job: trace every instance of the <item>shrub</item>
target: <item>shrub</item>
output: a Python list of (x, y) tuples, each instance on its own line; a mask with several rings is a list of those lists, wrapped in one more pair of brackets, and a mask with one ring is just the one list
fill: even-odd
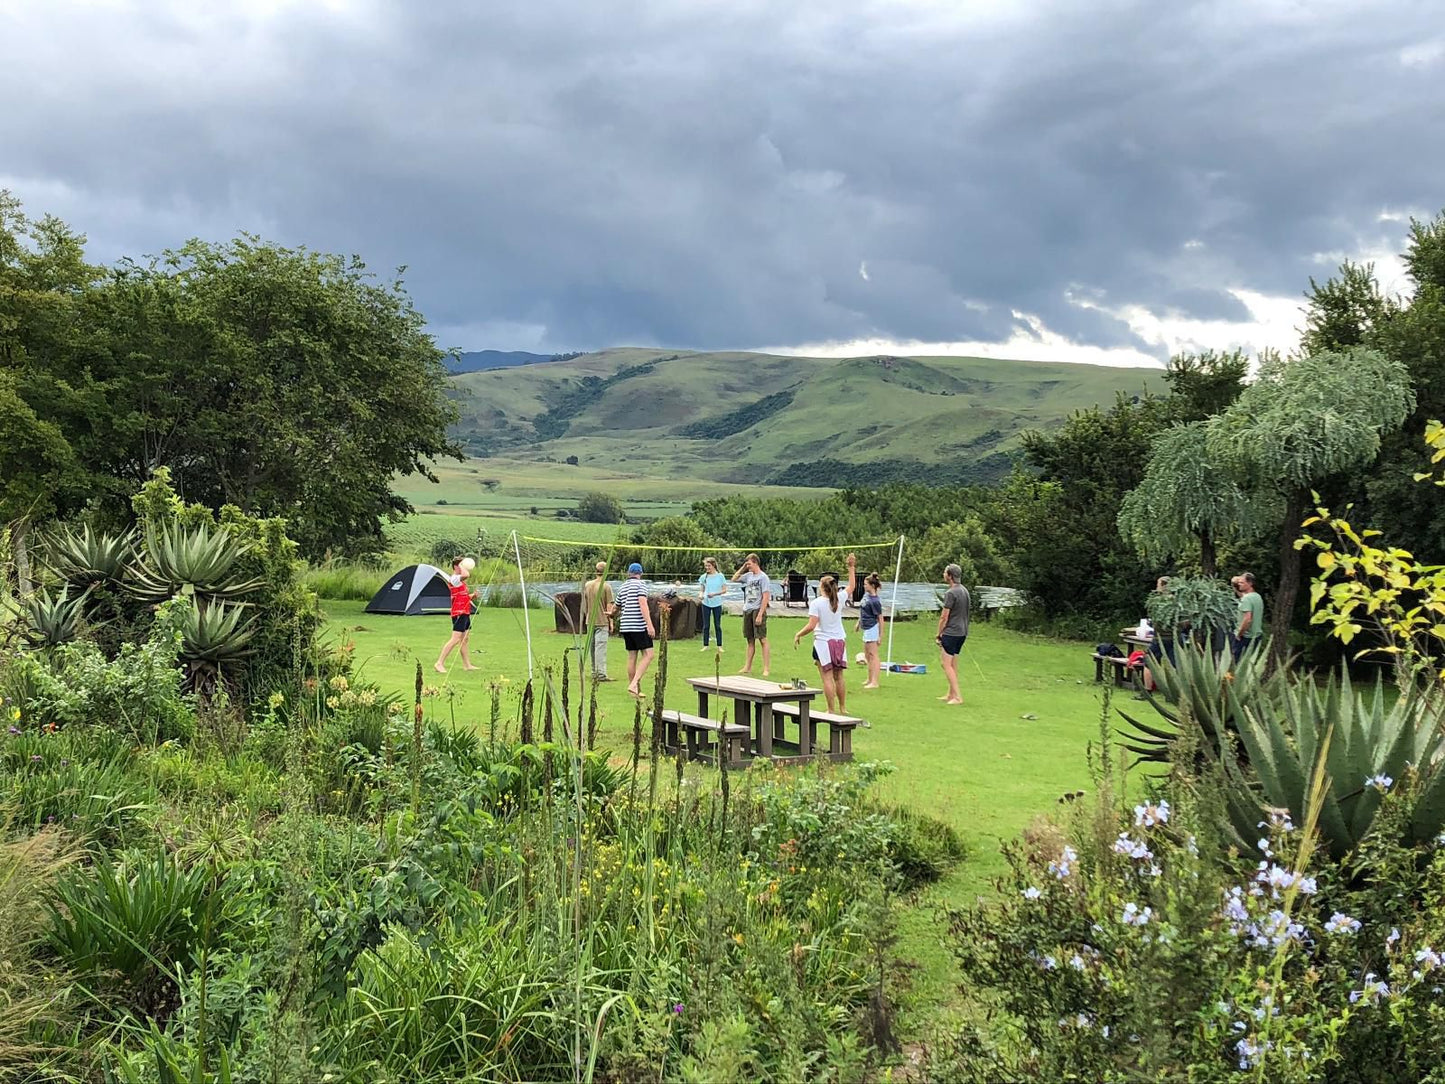
[(433, 543), (429, 552), (429, 558), (431, 563), (445, 570), (450, 570), (453, 563), (468, 552), (467, 546), (463, 543), (449, 538), (442, 538)]
[[(609, 493), (594, 491), (586, 494), (578, 501), (576, 514), (579, 519), (585, 522), (612, 524), (624, 523), (626, 518), (621, 502)], [(536, 514), (535, 507), (532, 514)]]
[(136, 836), (154, 797), (154, 789), (133, 769), (133, 756), (126, 742), (118, 735), (100, 728), (80, 727), (58, 731), (28, 730), (0, 737), (0, 806), (14, 823), (38, 831), (50, 825), (61, 827), (95, 846), (117, 846)]
[(88, 873), (66, 876), (59, 881), (47, 906), (50, 922), (46, 943), (73, 971), (95, 984), (94, 991), (111, 990), (137, 1009), (155, 1014), (175, 997), (178, 969), (188, 963), (202, 931), (203, 913), (208, 905), (208, 871), (202, 865), (186, 871), (173, 856), (157, 853), (130, 866), (101, 863)]

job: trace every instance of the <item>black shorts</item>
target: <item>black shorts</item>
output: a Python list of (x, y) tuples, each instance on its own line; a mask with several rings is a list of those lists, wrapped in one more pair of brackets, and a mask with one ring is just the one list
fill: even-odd
[(472, 619), (470, 614), (458, 615), (452, 617), (452, 627), (454, 632), (466, 632), (470, 630)]
[(966, 639), (966, 635), (962, 636), (945, 635), (940, 638), (940, 646), (945, 653), (951, 656), (957, 656), (961, 651)]
[(623, 637), (626, 650), (630, 652), (638, 652), (652, 649), (654, 642), (652, 636), (645, 632), (623, 632)]

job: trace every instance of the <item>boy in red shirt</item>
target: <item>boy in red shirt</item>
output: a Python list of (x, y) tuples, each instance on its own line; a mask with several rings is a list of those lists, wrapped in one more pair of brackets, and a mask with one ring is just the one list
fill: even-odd
[(469, 558), (462, 557), (455, 560), (451, 575), (444, 576), (450, 591), (450, 610), (453, 631), (433, 668), (440, 673), (446, 674), (445, 660), (454, 649), (458, 648), (466, 671), (478, 670), (470, 660), (469, 648), (472, 608), (472, 594), (466, 582), (474, 566), (474, 562)]

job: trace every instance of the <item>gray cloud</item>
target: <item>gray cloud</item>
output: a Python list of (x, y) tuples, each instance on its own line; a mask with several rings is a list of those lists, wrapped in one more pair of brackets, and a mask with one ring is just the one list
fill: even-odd
[(708, 348), (875, 338), (1005, 341), (1022, 310), (1081, 344), (1158, 351), (1108, 311), (1130, 306), (1196, 319), (1244, 319), (1230, 288), (1297, 296), (1321, 251), (1352, 251), (1383, 209), (1438, 210), (1445, 140), (1437, 89), (1445, 70), (1429, 5), (1408, 2), (1047, 4), (674, 2), (481, 4), (140, 3), (98, 7), (56, 0), (0, 8), (0, 94), (24, 106), (0, 112), (0, 183), (87, 231), (102, 259), (248, 228), (280, 241), (363, 254), (378, 269), (406, 263), (413, 295), (448, 345), (570, 349), (629, 343)]

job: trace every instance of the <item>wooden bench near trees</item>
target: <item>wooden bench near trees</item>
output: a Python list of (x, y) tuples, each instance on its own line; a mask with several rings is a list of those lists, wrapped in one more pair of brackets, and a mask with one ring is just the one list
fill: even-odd
[(1096, 669), (1095, 683), (1102, 683), (1104, 679), (1104, 668), (1107, 663), (1111, 666), (1114, 684), (1120, 687), (1132, 687), (1137, 685), (1139, 668), (1130, 666), (1126, 655), (1107, 655), (1096, 652), (1092, 655)]
[[(829, 739), (828, 756), (836, 761), (847, 761), (852, 759), (852, 734), (856, 727), (867, 724), (860, 718), (813, 709), (809, 714), (808, 727), (809, 733), (805, 736), (800, 734), (800, 739), (806, 737), (806, 742), (799, 740), (800, 749), (814, 750), (818, 749), (817, 726), (820, 721), (829, 727)], [(777, 704), (773, 706), (773, 715), (800, 720), (801, 710), (794, 704)], [(776, 738), (783, 737), (780, 731)]]
[(689, 760), (708, 760), (721, 766), (720, 752), (730, 767), (745, 767), (750, 757), (748, 742), (750, 730), (747, 725), (721, 722), (673, 710), (664, 710), (661, 716), (664, 728), (663, 745), (666, 752), (675, 753), (684, 746)]

